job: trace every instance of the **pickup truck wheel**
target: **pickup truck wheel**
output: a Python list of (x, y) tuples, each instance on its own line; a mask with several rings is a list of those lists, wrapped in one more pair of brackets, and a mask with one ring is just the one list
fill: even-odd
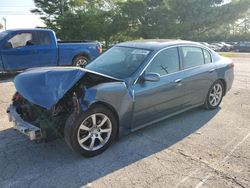
[(87, 58), (84, 56), (78, 56), (74, 58), (73, 61), (73, 65), (75, 66), (84, 68), (88, 63), (88, 58)]
[(64, 131), (65, 140), (70, 147), (75, 151), (81, 154), (86, 157), (92, 157), (97, 155), (101, 153), (107, 149), (114, 141), (116, 136), (117, 130), (117, 122), (114, 115), (110, 110), (103, 106), (98, 105), (90, 109), (85, 112), (83, 112), (74, 119), (74, 123), (66, 123)]

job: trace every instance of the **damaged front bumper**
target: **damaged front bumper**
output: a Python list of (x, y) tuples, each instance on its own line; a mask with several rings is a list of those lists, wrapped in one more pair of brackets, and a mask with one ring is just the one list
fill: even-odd
[(12, 122), (13, 122), (13, 128), (17, 130), (25, 135), (29, 137), (30, 140), (38, 140), (42, 138), (42, 133), (40, 128), (33, 125), (23, 120), (20, 116), (16, 111), (16, 107), (12, 105), (11, 104), (7, 110), (7, 112), (9, 117), (9, 121)]

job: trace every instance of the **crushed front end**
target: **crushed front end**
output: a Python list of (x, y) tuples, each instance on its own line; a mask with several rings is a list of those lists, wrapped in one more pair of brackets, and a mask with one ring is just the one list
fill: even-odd
[(12, 103), (7, 110), (8, 116), (9, 116), (9, 120), (13, 122), (13, 128), (28, 136), (30, 140), (52, 140), (59, 137), (63, 137), (63, 129), (66, 121), (69, 116), (75, 109), (75, 105), (73, 100), (77, 100), (75, 96), (72, 95), (72, 97), (70, 100), (67, 95), (54, 106), (49, 110), (34, 104), (23, 98), (18, 92), (13, 96)]
[(64, 128), (67, 121), (70, 116), (79, 114), (80, 111), (85, 110), (82, 103), (87, 89), (102, 83), (111, 82), (115, 80), (110, 78), (78, 68), (61, 68), (48, 68), (32, 69), (20, 74), (15, 78), (14, 83), (17, 90), (12, 99), (12, 103), (7, 110), (9, 116), (9, 120), (14, 123), (14, 128), (27, 136), (32, 140), (39, 140), (43, 139), (48, 141), (60, 137), (60, 138), (64, 137)]
[(42, 138), (42, 133), (40, 127), (35, 126), (29, 123), (24, 121), (21, 117), (20, 114), (18, 114), (15, 106), (12, 105), (11, 104), (7, 110), (7, 112), (9, 117), (9, 121), (12, 122), (13, 122), (13, 128), (19, 131), (29, 137), (30, 140), (37, 140)]

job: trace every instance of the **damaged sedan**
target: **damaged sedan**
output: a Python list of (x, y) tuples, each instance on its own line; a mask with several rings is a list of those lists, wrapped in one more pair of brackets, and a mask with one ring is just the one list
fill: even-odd
[(20, 74), (13, 80), (17, 91), (13, 97), (13, 102), (7, 110), (10, 120), (14, 122), (14, 128), (26, 135), (32, 140), (51, 140), (62, 136), (68, 145), (75, 151), (87, 157), (98, 155), (108, 148), (118, 137), (169, 117), (202, 105), (208, 109), (216, 109), (220, 104), (222, 99), (232, 86), (234, 76), (233, 63), (229, 59), (222, 57), (212, 50), (198, 43), (178, 40), (144, 40), (121, 43), (116, 45), (87, 65), (85, 69), (74, 67), (55, 67), (30, 69)]

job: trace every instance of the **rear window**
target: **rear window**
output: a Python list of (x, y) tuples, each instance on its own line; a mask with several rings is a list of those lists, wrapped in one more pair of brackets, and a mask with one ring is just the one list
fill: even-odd
[(50, 45), (51, 44), (51, 40), (50, 36), (48, 32), (38, 32), (36, 33), (37, 39), (36, 44), (39, 45)]

